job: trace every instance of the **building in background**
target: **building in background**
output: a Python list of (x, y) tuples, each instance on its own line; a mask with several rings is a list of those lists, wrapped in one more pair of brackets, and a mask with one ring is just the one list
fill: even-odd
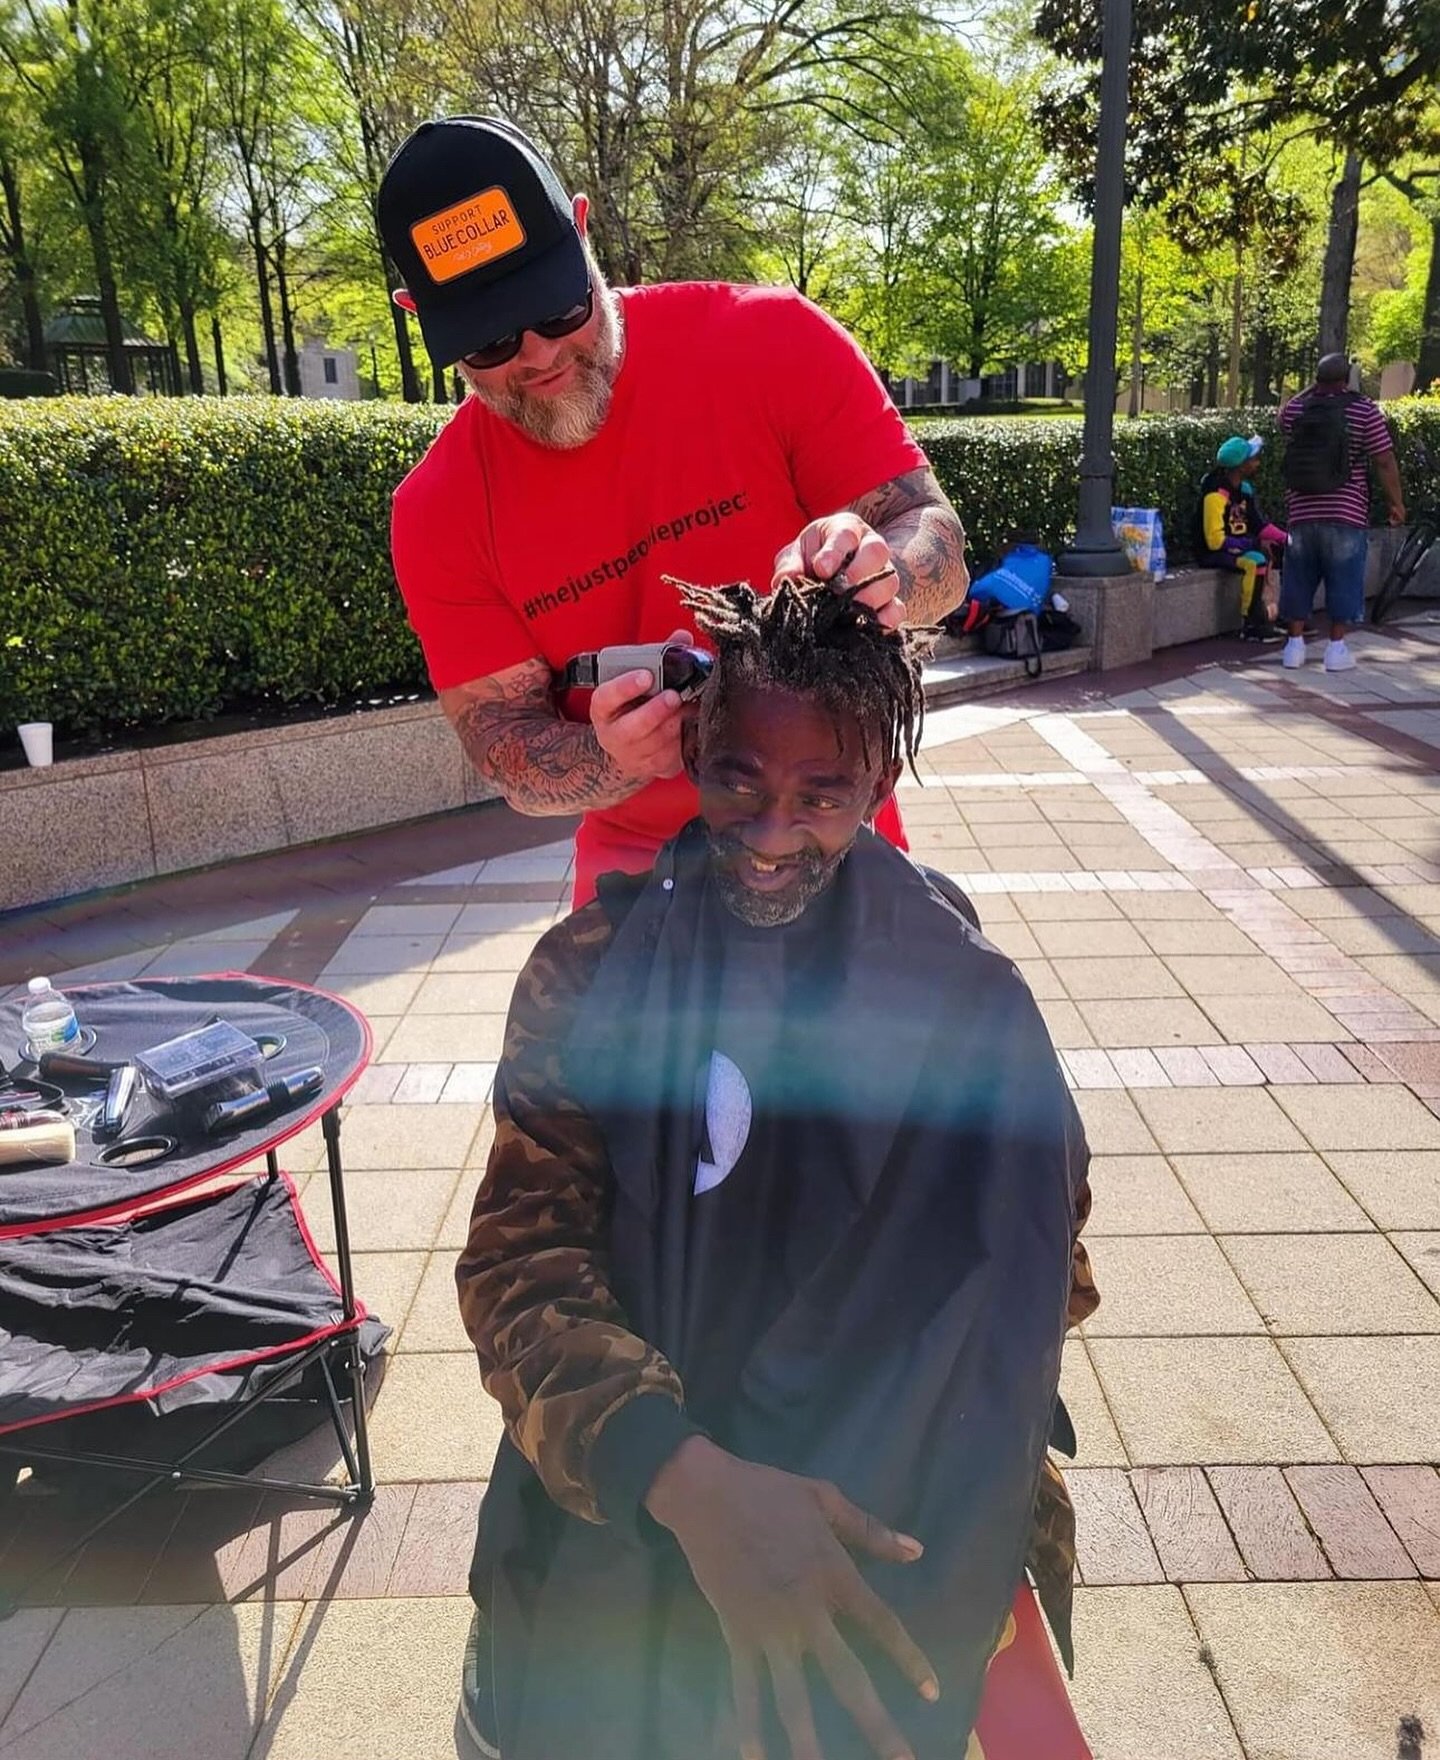
[(299, 352), (298, 359), (302, 395), (307, 398), (357, 400), (361, 397), (357, 354), (351, 349), (332, 346), (319, 339), (311, 338)]

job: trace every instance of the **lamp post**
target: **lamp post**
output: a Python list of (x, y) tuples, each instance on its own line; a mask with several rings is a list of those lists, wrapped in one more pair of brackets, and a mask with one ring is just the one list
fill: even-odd
[(1111, 518), (1113, 489), (1114, 365), (1116, 355), (1129, 69), (1132, 25), (1132, 0), (1103, 0), (1102, 64), (1083, 439), (1076, 539), (1057, 561), (1059, 573), (1077, 578), (1129, 574), (1130, 562), (1114, 536)]

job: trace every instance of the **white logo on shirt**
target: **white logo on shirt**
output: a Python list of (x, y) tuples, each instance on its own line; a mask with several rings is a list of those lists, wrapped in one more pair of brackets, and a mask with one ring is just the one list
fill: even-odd
[(695, 1195), (709, 1191), (721, 1184), (735, 1166), (748, 1141), (753, 1117), (752, 1096), (746, 1079), (738, 1067), (722, 1053), (713, 1050), (710, 1059), (705, 1107), (707, 1146), (713, 1159), (706, 1159), (703, 1151), (698, 1159), (694, 1187)]

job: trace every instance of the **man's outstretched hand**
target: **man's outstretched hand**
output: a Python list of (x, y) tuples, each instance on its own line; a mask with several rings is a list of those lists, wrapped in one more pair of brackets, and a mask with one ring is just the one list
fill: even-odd
[(661, 1469), (645, 1500), (651, 1516), (675, 1535), (700, 1589), (714, 1609), (731, 1652), (740, 1760), (766, 1760), (761, 1733), (762, 1669), (767, 1669), (793, 1760), (822, 1760), (805, 1679), (806, 1660), (814, 1660), (881, 1760), (912, 1760), (910, 1747), (881, 1702), (869, 1675), (837, 1627), (837, 1616), (859, 1628), (883, 1649), (927, 1701), (940, 1695), (933, 1668), (892, 1610), (866, 1583), (849, 1554), (858, 1551), (889, 1562), (914, 1562), (922, 1553), (920, 1542), (890, 1530), (848, 1501), (833, 1485), (741, 1460), (702, 1437), (691, 1437)]

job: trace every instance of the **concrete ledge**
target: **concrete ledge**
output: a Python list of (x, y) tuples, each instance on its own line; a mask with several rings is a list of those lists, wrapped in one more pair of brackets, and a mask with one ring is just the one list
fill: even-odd
[(432, 702), (60, 763), (51, 768), (0, 772), (0, 909), (12, 909), (262, 852), (268, 852), (441, 812), (496, 797), (469, 765), (436, 703)]

